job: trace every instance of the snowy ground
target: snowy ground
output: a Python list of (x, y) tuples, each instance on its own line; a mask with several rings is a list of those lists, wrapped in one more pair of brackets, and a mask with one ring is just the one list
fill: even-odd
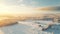
[(50, 28), (44, 31), (39, 31), (39, 30), (35, 28), (36, 29), (32, 29), (31, 26), (29, 26), (21, 24), (17, 24), (13, 25), (4, 27), (0, 27), (0, 34), (60, 34), (60, 25), (54, 25)]

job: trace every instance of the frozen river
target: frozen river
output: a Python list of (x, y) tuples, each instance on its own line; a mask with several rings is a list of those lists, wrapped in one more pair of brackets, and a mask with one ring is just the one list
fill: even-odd
[(48, 29), (44, 31), (40, 31), (37, 29), (32, 29), (31, 26), (29, 26), (21, 24), (17, 24), (13, 25), (4, 27), (0, 27), (1, 31), (5, 34), (60, 34), (60, 25), (54, 25), (50, 28), (48, 28)]

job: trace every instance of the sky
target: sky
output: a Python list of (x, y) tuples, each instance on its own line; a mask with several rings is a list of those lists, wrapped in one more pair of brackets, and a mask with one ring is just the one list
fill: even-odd
[(2, 0), (8, 5), (23, 5), (36, 7), (48, 6), (56, 6), (60, 5), (60, 0)]
[(54, 6), (60, 6), (60, 0), (0, 0), (0, 14), (13, 14), (13, 13), (17, 14), (15, 13), (20, 14), (31, 14), (42, 13), (40, 12), (44, 13), (48, 13), (49, 12), (41, 11), (37, 11), (33, 9), (41, 7)]

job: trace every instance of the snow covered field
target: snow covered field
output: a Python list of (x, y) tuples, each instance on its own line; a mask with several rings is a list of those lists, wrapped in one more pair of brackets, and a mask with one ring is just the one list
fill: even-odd
[(60, 34), (60, 25), (54, 25), (50, 28), (44, 31), (39, 31), (41, 30), (34, 28), (36, 29), (32, 29), (32, 27), (30, 26), (25, 25), (21, 24), (17, 24), (13, 25), (4, 27), (0, 27), (1, 32), (0, 30), (1, 33), (0, 34)]

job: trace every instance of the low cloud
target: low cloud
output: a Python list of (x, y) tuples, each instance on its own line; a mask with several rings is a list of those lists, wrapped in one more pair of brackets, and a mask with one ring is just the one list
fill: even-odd
[(59, 10), (60, 12), (60, 6), (56, 6), (54, 7), (47, 7), (39, 9), (41, 10), (56, 10), (54, 11)]

